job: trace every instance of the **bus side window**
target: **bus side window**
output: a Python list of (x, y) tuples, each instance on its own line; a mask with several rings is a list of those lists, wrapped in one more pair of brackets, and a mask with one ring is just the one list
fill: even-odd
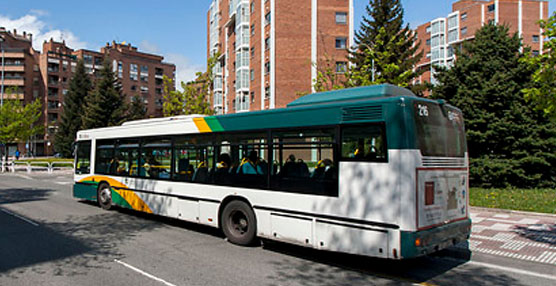
[(342, 160), (351, 161), (384, 162), (387, 162), (387, 149), (385, 137), (384, 126), (380, 125), (367, 125), (365, 126), (351, 126), (342, 128), (342, 133), (341, 156)]
[(143, 177), (157, 179), (169, 179), (170, 177), (172, 155), (171, 140), (167, 139), (158, 139), (154, 140), (145, 140), (141, 150), (140, 173), (139, 175)]
[(102, 174), (111, 174), (111, 170), (115, 165), (114, 158), (115, 140), (98, 140), (97, 143), (96, 152), (95, 169), (95, 173)]
[(77, 143), (76, 164), (76, 171), (75, 169), (76, 174), (90, 174), (90, 167), (91, 145), (91, 141), (82, 141)]
[(319, 129), (287, 130), (273, 133), (274, 162), (271, 170), (272, 178), (272, 188), (276, 190), (298, 193), (332, 196), (338, 196), (338, 186), (337, 165), (334, 161), (335, 130), (330, 128)]

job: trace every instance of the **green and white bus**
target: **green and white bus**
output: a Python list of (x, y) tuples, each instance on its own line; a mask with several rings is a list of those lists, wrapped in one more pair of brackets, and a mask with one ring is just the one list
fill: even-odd
[(417, 97), (408, 90), (390, 85), (379, 85), (312, 94), (300, 98), (281, 109), (213, 116), (191, 115), (126, 122), (121, 126), (79, 131), (77, 135), (75, 181), (73, 192), (75, 198), (96, 201), (103, 209), (118, 206), (220, 228), (231, 243), (249, 245), (258, 238), (288, 242), (318, 249), (393, 259), (411, 258), (431, 253), (469, 239), (471, 224), (468, 213), (468, 161), (463, 118), (460, 110), (443, 102)]

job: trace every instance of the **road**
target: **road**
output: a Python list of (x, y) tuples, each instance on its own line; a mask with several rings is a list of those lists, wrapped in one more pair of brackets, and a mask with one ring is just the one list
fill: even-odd
[(467, 254), (460, 251), (444, 251), (437, 255), (406, 261), (392, 261), (318, 251), (279, 243), (266, 243), (264, 247), (242, 247), (229, 244), (218, 230), (202, 226), (121, 209), (105, 211), (90, 203), (77, 201), (71, 197), (71, 175), (24, 174), (0, 174), (0, 285), (273, 285), (451, 285), (556, 285), (556, 266), (474, 253), (471, 260), (463, 259)]

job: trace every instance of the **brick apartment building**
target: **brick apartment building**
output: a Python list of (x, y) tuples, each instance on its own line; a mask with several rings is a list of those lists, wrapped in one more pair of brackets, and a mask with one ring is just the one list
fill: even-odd
[(86, 71), (94, 78), (97, 71), (102, 68), (103, 61), (106, 55), (112, 62), (113, 69), (120, 80), (123, 93), (129, 101), (132, 96), (138, 96), (142, 97), (147, 107), (148, 115), (155, 117), (162, 116), (163, 75), (175, 79), (175, 65), (163, 62), (162, 56), (139, 52), (136, 47), (113, 42), (101, 48), (99, 52), (81, 49), (76, 51), (67, 46), (64, 42), (44, 41), (42, 54), (32, 48), (32, 35), (24, 33), (20, 35), (15, 30), (11, 32), (0, 27), (0, 35), (4, 40), (2, 47), (5, 52), (5, 89), (12, 87), (18, 87), (18, 92), (13, 96), (27, 103), (39, 98), (43, 104), (41, 121), (44, 126), (44, 136), (38, 137), (31, 140), (30, 144), (10, 145), (9, 150), (11, 155), (17, 147), (22, 153), (31, 152), (36, 155), (51, 155), (55, 151), (52, 144), (62, 112), (64, 98), (69, 88), (69, 84), (77, 63), (77, 59), (84, 59)]
[(353, 33), (353, 0), (313, 0), (309, 1), (283, 0), (213, 0), (208, 11), (207, 20), (208, 32), (207, 57), (220, 53), (219, 61), (214, 68), (214, 88), (211, 100), (214, 110), (219, 114), (252, 111), (284, 107), (302, 93), (311, 93), (318, 69), (327, 64), (341, 73), (347, 68), (347, 55), (346, 48), (352, 45)]
[(510, 34), (519, 33), (525, 45), (531, 47), (533, 53), (543, 53), (543, 42), (542, 31), (538, 24), (539, 20), (548, 18), (548, 0), (461, 0), (452, 4), (452, 12), (446, 17), (438, 18), (419, 26), (416, 30), (424, 55), (417, 68), (425, 69), (424, 73), (418, 80), (422, 82), (428, 82), (435, 83), (434, 72), (434, 66), (451, 66), (455, 59), (454, 50), (465, 41), (473, 39), (476, 31), (486, 24), (493, 23), (508, 26)]

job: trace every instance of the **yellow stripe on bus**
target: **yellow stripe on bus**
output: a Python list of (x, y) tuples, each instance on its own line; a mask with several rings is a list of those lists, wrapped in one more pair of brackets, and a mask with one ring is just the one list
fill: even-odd
[(135, 210), (141, 211), (149, 213), (153, 213), (149, 206), (134, 192), (129, 190), (118, 189), (116, 188), (120, 188), (129, 189), (128, 186), (116, 180), (109, 177), (103, 176), (90, 176), (80, 180), (81, 182), (86, 181), (90, 181), (97, 182), (106, 181), (113, 189), (117, 193)]
[(203, 133), (212, 132), (211, 128), (208, 125), (204, 118), (200, 117), (202, 118), (193, 118), (193, 120), (197, 128), (198, 128), (199, 132)]

